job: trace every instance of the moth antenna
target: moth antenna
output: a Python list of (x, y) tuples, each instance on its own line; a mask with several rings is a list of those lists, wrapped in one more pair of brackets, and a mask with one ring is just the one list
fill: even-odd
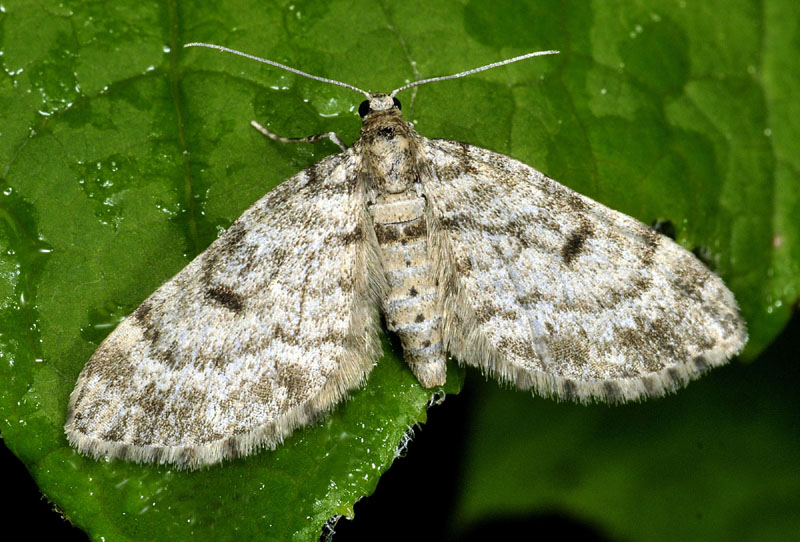
[(310, 74), (283, 64), (219, 45), (199, 42), (192, 42), (184, 45), (184, 47), (204, 47), (238, 55), (247, 58), (279, 68), (304, 77), (323, 82), (339, 86), (361, 93), (369, 99), (373, 96), (370, 93), (347, 83), (331, 79)]
[(455, 74), (437, 77), (416, 81), (403, 86), (392, 91), (388, 96), (393, 97), (398, 93), (404, 90), (414, 87), (429, 83), (459, 78), (474, 74), (494, 68), (530, 58), (537, 56), (541, 56), (555, 54), (559, 54), (560, 51), (552, 50), (543, 51), (528, 53), (523, 55), (475, 68)]

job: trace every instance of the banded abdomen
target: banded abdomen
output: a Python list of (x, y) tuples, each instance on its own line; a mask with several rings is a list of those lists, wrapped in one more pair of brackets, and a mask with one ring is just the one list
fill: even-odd
[(412, 189), (398, 194), (382, 194), (370, 208), (378, 241), (382, 254), (382, 263), (389, 287), (388, 297), (382, 303), (388, 329), (396, 333), (401, 340), (405, 359), (424, 388), (444, 385), (446, 375), (446, 360), (440, 327), (441, 317), (437, 305), (437, 287), (428, 253), (427, 226), (425, 215), (425, 200)]

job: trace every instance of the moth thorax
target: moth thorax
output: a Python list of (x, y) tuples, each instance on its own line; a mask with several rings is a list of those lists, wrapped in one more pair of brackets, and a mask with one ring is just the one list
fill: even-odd
[(386, 191), (390, 193), (397, 193), (407, 190), (416, 179), (416, 157), (412, 142), (409, 138), (397, 133), (393, 125), (386, 125), (376, 130), (377, 132), (368, 145), (368, 155), (374, 174), (380, 181)]

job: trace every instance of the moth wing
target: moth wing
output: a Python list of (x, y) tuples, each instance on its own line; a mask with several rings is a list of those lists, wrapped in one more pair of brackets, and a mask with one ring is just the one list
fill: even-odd
[(153, 294), (102, 343), (82, 371), (71, 397), (65, 431), (70, 442), (83, 452), (146, 462), (172, 463), (191, 468), (250, 453), (259, 446), (274, 447), (296, 428), (308, 424), (363, 382), (380, 353), (378, 304), (382, 285), (373, 232), (365, 230), (363, 190), (359, 187), (354, 165), (357, 156), (350, 151), (327, 158), (282, 183), (247, 210), (211, 246)]
[(501, 380), (541, 394), (585, 402), (592, 400), (618, 402), (659, 395), (682, 385), (739, 352), (746, 340), (746, 330), (733, 296), (720, 279), (688, 251), (634, 219), (606, 207), (567, 188), (526, 165), (502, 155), (466, 144), (443, 140), (425, 140), (424, 153), (431, 170), (421, 180), (429, 205), (430, 240), (444, 313), (444, 339), (447, 349), (463, 363), (479, 367)]

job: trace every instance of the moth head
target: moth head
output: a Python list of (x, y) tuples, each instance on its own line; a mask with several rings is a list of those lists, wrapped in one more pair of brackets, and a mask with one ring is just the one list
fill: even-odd
[(396, 97), (380, 93), (372, 95), (369, 99), (364, 101), (360, 104), (358, 112), (362, 119), (372, 113), (382, 111), (388, 111), (394, 109), (399, 112), (401, 109), (401, 103)]

